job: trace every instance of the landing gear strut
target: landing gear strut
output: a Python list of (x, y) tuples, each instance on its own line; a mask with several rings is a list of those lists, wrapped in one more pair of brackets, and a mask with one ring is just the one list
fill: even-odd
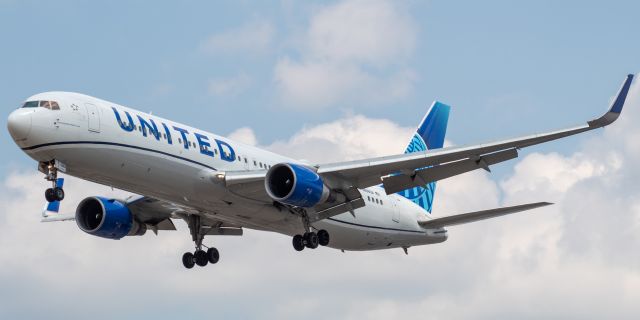
[(64, 199), (65, 194), (63, 188), (59, 184), (57, 176), (58, 171), (55, 165), (55, 161), (49, 161), (40, 163), (40, 167), (41, 171), (45, 173), (45, 180), (52, 182), (52, 188), (45, 189), (45, 197), (48, 202), (61, 201)]
[(311, 249), (315, 249), (319, 246), (328, 246), (330, 239), (329, 234), (326, 230), (322, 229), (317, 232), (312, 231), (311, 225), (307, 214), (304, 210), (301, 214), (304, 226), (306, 232), (302, 235), (298, 234), (293, 237), (292, 242), (293, 246), (296, 251), (302, 251), (306, 247)]
[(203, 267), (210, 263), (214, 264), (218, 262), (220, 257), (219, 252), (215, 247), (211, 247), (206, 250), (203, 250), (204, 245), (202, 243), (204, 239), (204, 235), (202, 232), (200, 216), (194, 215), (189, 216), (188, 224), (192, 238), (195, 244), (195, 250), (193, 253), (189, 252), (184, 253), (182, 257), (182, 261), (185, 268), (190, 269), (197, 265)]

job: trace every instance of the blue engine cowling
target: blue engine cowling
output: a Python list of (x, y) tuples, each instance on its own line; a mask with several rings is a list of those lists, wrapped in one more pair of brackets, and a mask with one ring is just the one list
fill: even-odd
[(326, 201), (329, 197), (330, 191), (324, 183), (321, 177), (312, 169), (302, 165), (286, 163), (283, 163), (272, 166), (265, 177), (265, 187), (268, 194), (271, 198), (279, 202), (298, 207), (312, 207), (318, 204)]
[(110, 239), (120, 239), (125, 236), (134, 235), (143, 235), (146, 231), (146, 225), (136, 222), (127, 206), (113, 199), (109, 199), (101, 197), (89, 197), (81, 201), (76, 210), (75, 219), (78, 226), (82, 231), (92, 235)]

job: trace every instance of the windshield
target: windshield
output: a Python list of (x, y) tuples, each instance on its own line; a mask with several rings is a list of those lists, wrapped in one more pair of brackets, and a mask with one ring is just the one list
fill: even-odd
[(22, 108), (32, 108), (41, 107), (46, 108), (52, 110), (60, 110), (59, 104), (55, 101), (28, 101), (23, 104)]
[(23, 108), (34, 108), (39, 106), (39, 102), (37, 101), (28, 101), (27, 103), (26, 101), (22, 107)]

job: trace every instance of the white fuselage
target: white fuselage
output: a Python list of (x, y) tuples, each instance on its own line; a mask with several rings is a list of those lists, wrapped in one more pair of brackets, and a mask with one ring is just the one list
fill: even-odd
[[(30, 118), (30, 127), (24, 137), (16, 142), (29, 156), (38, 161), (58, 160), (66, 166), (66, 173), (83, 179), (190, 207), (211, 218), (252, 229), (271, 231), (289, 235), (301, 233), (304, 228), (299, 217), (258, 199), (250, 199), (237, 194), (209, 178), (217, 172), (263, 170), (282, 162), (297, 163), (301, 162), (271, 152), (247, 145), (201, 130), (86, 95), (63, 92), (49, 92), (32, 96), (28, 100), (56, 100), (60, 105), (60, 111), (41, 108), (24, 108), (13, 111)], [(424, 210), (410, 201), (396, 194), (388, 195), (379, 186), (361, 190), (366, 206), (355, 210), (355, 214), (345, 213), (314, 223), (315, 228), (327, 230), (331, 236), (330, 247), (348, 250), (368, 250), (410, 246), (443, 242), (448, 238), (444, 229), (433, 230), (420, 227), (417, 221), (426, 219)]]

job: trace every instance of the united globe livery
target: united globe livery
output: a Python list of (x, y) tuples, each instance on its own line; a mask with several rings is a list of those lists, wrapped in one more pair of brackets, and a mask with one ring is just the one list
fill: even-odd
[[(94, 97), (70, 92), (46, 92), (31, 96), (8, 117), (8, 129), (14, 141), (28, 156), (37, 161), (39, 170), (52, 185), (46, 191), (42, 222), (75, 220), (80, 230), (95, 236), (112, 239), (176, 230), (174, 220), (186, 221), (195, 249), (182, 255), (182, 263), (187, 268), (217, 263), (221, 257), (217, 248), (203, 244), (206, 236), (241, 236), (245, 228), (289, 235), (295, 250), (314, 249), (323, 246), (341, 250), (372, 250), (401, 248), (406, 252), (409, 247), (444, 242), (448, 237), (448, 227), (546, 206), (551, 203), (539, 202), (451, 215), (432, 215), (437, 181), (479, 169), (490, 170), (490, 166), (518, 157), (519, 149), (603, 127), (613, 123), (620, 115), (634, 76), (628, 75), (608, 111), (602, 116), (576, 127), (512, 139), (467, 146), (443, 147), (451, 107), (440, 102), (433, 103), (420, 123), (403, 154), (334, 163), (310, 163), (293, 159), (208, 132)], [(128, 191), (136, 195), (121, 200), (97, 195), (86, 198), (77, 204), (75, 213), (59, 213), (60, 203), (65, 197), (63, 174)]]

